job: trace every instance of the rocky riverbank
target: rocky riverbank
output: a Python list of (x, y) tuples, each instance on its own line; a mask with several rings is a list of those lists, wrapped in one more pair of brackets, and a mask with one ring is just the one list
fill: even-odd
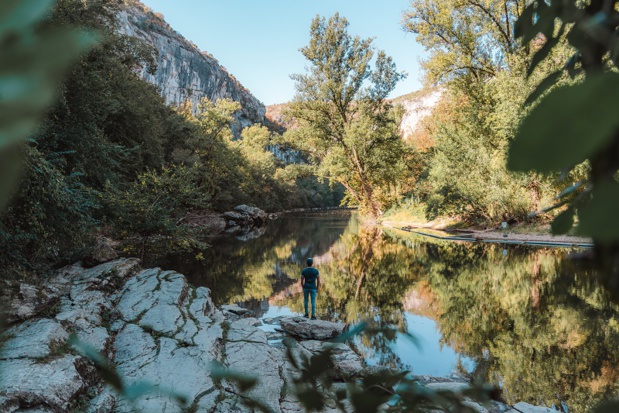
[[(243, 402), (250, 397), (275, 412), (303, 412), (301, 404), (288, 389), (299, 374), (285, 354), (287, 348), (260, 328), (261, 322), (251, 316), (250, 312), (235, 305), (214, 307), (208, 288), (190, 286), (183, 274), (157, 269), (141, 269), (136, 259), (120, 259), (87, 269), (78, 264), (62, 269), (42, 287), (23, 284), (15, 286), (12, 292), (5, 291), (5, 317), (12, 325), (1, 335), (0, 370), (0, 412), (201, 412), (251, 412)], [(311, 355), (321, 351), (329, 339), (342, 333), (346, 327), (340, 324), (294, 317), (278, 320), (282, 331), (297, 338), (292, 347), (297, 355)], [(122, 387), (128, 395), (139, 393), (136, 389), (156, 389), (132, 400), (119, 394), (102, 379), (105, 371), (68, 342), (72, 335), (107, 358), (122, 379)], [(335, 344), (333, 377), (345, 387), (345, 382), (357, 378), (367, 369), (362, 359), (346, 344)], [(241, 391), (242, 384), (228, 379), (217, 381), (213, 362), (220, 363), (234, 371), (257, 376), (261, 379), (250, 391)], [(515, 406), (518, 411), (496, 401), (485, 407), (469, 401), (477, 412), (545, 412), (550, 410), (523, 405)], [(324, 411), (336, 411), (335, 395), (330, 396)], [(188, 401), (182, 408), (169, 394), (181, 395)], [(428, 386), (457, 386), (453, 383)]]

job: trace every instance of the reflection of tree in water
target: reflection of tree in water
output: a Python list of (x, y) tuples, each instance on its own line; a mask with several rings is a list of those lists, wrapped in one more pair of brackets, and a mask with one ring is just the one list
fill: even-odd
[[(362, 321), (370, 321), (379, 326), (395, 326), (402, 330), (406, 330), (403, 306), (403, 296), (417, 277), (418, 272), (414, 269), (419, 267), (414, 256), (409, 249), (402, 245), (391, 241), (379, 228), (360, 226), (354, 217), (339, 240), (327, 253), (328, 259), (317, 259), (322, 282), (318, 298), (318, 313), (321, 318), (341, 321), (353, 324)], [(390, 348), (392, 341), (381, 335), (360, 337), (358, 349), (367, 358), (378, 360), (381, 364), (396, 367), (402, 366), (400, 361)], [(298, 312), (303, 312), (303, 304), (300, 289), (297, 294), (278, 298), (274, 304), (287, 306)]]
[[(597, 284), (595, 275), (582, 264), (563, 259), (564, 250), (511, 248), (505, 257), (501, 247), (484, 244), (461, 244), (414, 239), (406, 235), (361, 227), (355, 217), (326, 214), (285, 218), (271, 223), (263, 237), (245, 242), (228, 239), (214, 240), (212, 248), (203, 251), (204, 260), (195, 260), (195, 254), (171, 256), (155, 264), (185, 273), (195, 285), (205, 285), (213, 289), (217, 303), (236, 302), (252, 300), (257, 309), (264, 307), (265, 299), (302, 313), (302, 297), (298, 282), (299, 273), (307, 256), (315, 256), (323, 282), (318, 301), (319, 317), (354, 323), (365, 320), (407, 328), (403, 311), (410, 311), (433, 318), (440, 329), (445, 343), (476, 361), (476, 375), (485, 380), (502, 384), (508, 401), (528, 401), (534, 404), (558, 405), (560, 401), (565, 402), (573, 413), (587, 412), (596, 401), (617, 393), (619, 377), (619, 307), (609, 302), (605, 291)], [(400, 366), (400, 361), (391, 349), (391, 342), (382, 336), (362, 337), (357, 346), (365, 357), (385, 365)]]
[[(565, 251), (546, 249), (531, 250), (523, 248), (511, 248), (507, 256), (503, 256), (501, 247), (484, 245), (436, 244), (430, 246), (426, 243), (412, 242), (422, 258), (426, 256), (427, 283), (439, 307), (437, 321), (445, 340), (459, 352), (472, 358), (478, 363), (475, 374), (484, 380), (502, 384), (509, 403), (524, 400), (534, 404), (559, 405), (563, 402), (575, 413), (590, 411), (596, 402), (617, 393), (619, 377), (619, 307), (611, 303), (602, 287), (596, 281), (596, 277), (585, 265), (562, 258)], [(425, 253), (421, 245), (427, 245)]]
[(350, 218), (350, 213), (339, 212), (303, 215), (287, 215), (280, 219), (269, 222), (264, 235), (259, 238), (242, 242), (232, 237), (223, 237), (212, 240), (211, 247), (203, 251), (147, 257), (144, 266), (160, 266), (165, 269), (172, 269), (186, 275), (193, 285), (210, 287), (216, 304), (221, 304), (254, 300), (256, 309), (265, 306), (255, 301), (262, 301), (297, 281), (302, 264), (308, 256), (324, 254), (339, 237)]

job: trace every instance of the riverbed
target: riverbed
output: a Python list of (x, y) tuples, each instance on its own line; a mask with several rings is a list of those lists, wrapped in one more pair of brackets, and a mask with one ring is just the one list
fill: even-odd
[(608, 299), (589, 263), (570, 259), (575, 250), (433, 241), (400, 231), (362, 226), (356, 215), (346, 210), (324, 213), (290, 214), (271, 221), (262, 237), (247, 240), (225, 237), (214, 240), (205, 251), (147, 257), (144, 265), (172, 269), (186, 275), (193, 285), (210, 287), (216, 305), (235, 303), (252, 310), (257, 318), (267, 320), (278, 316), (303, 313), (302, 292), (298, 277), (307, 257), (313, 257), (321, 275), (322, 285), (317, 302), (318, 318), (354, 324), (365, 321), (376, 327), (391, 326), (399, 331), (395, 336), (383, 335), (360, 336), (355, 339), (355, 348), (369, 364), (380, 364), (408, 370), (414, 375), (443, 377), (454, 376), (483, 380), (501, 386), (507, 402), (523, 401), (576, 412), (586, 412), (597, 402), (616, 393), (619, 380), (619, 306)]

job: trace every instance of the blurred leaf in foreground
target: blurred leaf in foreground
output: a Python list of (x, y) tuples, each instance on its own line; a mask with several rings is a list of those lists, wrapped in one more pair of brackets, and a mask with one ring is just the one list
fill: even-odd
[(530, 114), (523, 122), (510, 148), (509, 159), (509, 167), (513, 170), (547, 172), (559, 171), (577, 165), (601, 150), (614, 139), (614, 134), (619, 125), (619, 119), (616, 115), (615, 97), (619, 91), (619, 75), (615, 73), (605, 73), (588, 79), (577, 85), (553, 90)]
[(619, 221), (617, 218), (617, 207), (619, 204), (619, 183), (615, 182), (606, 182), (604, 183), (599, 183), (592, 192), (590, 201), (585, 205), (579, 209), (578, 214), (580, 222), (578, 230), (584, 235), (592, 237), (601, 243), (605, 244), (615, 242), (619, 240)]
[(0, 5), (0, 161), (0, 207), (4, 206), (17, 176), (18, 152), (14, 146), (29, 136), (35, 129), (40, 118), (53, 100), (56, 89), (70, 63), (81, 53), (93, 45), (97, 39), (94, 34), (83, 31), (45, 27), (41, 23), (54, 4), (54, 0), (3, 0)]

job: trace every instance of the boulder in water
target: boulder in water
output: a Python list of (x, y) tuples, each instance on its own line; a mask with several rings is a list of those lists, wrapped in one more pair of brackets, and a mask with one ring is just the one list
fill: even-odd
[(260, 225), (266, 223), (268, 218), (268, 214), (264, 211), (256, 207), (248, 206), (249, 205), (239, 205), (234, 208), (234, 210), (243, 214), (250, 217), (256, 224)]
[(341, 323), (337, 323), (321, 320), (312, 320), (301, 317), (289, 317), (280, 319), (280, 326), (285, 332), (296, 338), (308, 340), (330, 340), (340, 335), (346, 330), (347, 326)]

